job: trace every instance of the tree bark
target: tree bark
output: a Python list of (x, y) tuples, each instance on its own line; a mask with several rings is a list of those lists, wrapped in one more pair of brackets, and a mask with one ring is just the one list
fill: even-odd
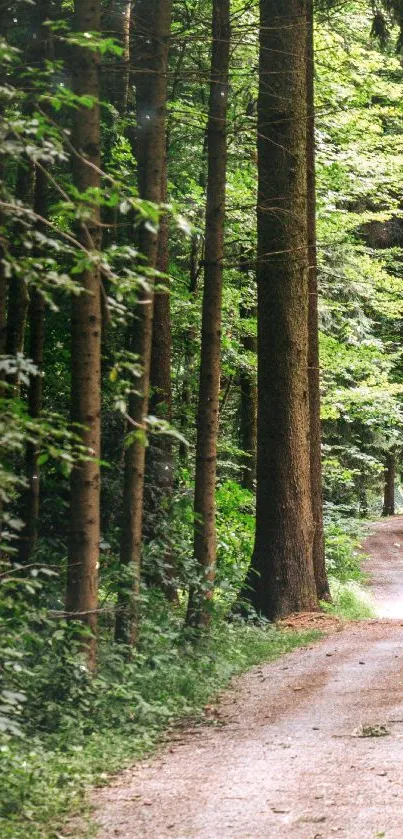
[[(132, 393), (129, 402), (130, 432), (137, 431), (125, 452), (123, 514), (120, 556), (122, 568), (127, 570), (131, 579), (129, 592), (127, 581), (123, 581), (119, 594), (115, 633), (116, 640), (131, 645), (136, 642), (139, 616), (138, 612), (142, 545), (144, 481), (145, 465), (145, 420), (148, 414), (153, 315), (153, 279), (149, 278), (149, 290), (139, 292), (139, 305), (136, 310), (128, 347), (140, 358), (142, 366), (142, 377), (136, 383), (136, 393)], [(136, 154), (137, 158), (139, 195), (143, 199), (156, 203), (161, 202), (161, 188), (165, 156), (166, 134), (167, 64), (170, 37), (172, 0), (136, 0), (134, 7), (136, 104), (137, 120)], [(146, 224), (139, 230), (139, 248), (150, 269), (156, 268), (158, 251), (158, 236)]]
[[(150, 400), (149, 411), (151, 415), (171, 424), (172, 418), (172, 396), (171, 373), (172, 340), (171, 329), (171, 302), (168, 273), (169, 269), (169, 238), (168, 217), (164, 214), (161, 219), (158, 237), (157, 260), (156, 268), (167, 277), (156, 282), (165, 288), (157, 289), (154, 298), (154, 308), (150, 379)], [(169, 515), (173, 489), (173, 462), (172, 437), (162, 434), (151, 439), (146, 458), (147, 484), (147, 498), (146, 507), (152, 530), (154, 522), (157, 516), (164, 527), (164, 517)], [(174, 578), (174, 558), (168, 544), (165, 551), (157, 581), (171, 601), (177, 600)], [(161, 190), (161, 199), (164, 204), (167, 200), (167, 162), (165, 153)]]
[(230, 0), (213, 0), (211, 80), (207, 140), (208, 171), (205, 234), (205, 252), (200, 374), (197, 426), (196, 463), (194, 507), (195, 520), (194, 541), (194, 554), (199, 572), (199, 583), (190, 591), (187, 618), (188, 625), (200, 627), (208, 624), (210, 615), (209, 601), (212, 597), (216, 566), (215, 499), (217, 444), (220, 384), (221, 326), (223, 260), (227, 158), (227, 120), (230, 43)]
[(308, 358), (310, 428), (310, 466), (313, 522), (314, 522), (313, 560), (318, 600), (330, 600), (330, 592), (326, 569), (323, 518), (323, 488), (322, 465), (322, 435), (320, 409), (321, 405), (318, 312), (318, 286), (316, 232), (316, 160), (315, 127), (314, 68), (315, 53), (314, 48), (314, 19), (313, 0), (307, 0), (307, 98), (308, 119), (307, 124), (307, 174), (308, 196), (308, 247), (309, 269), (309, 300), (308, 329), (309, 335)]
[[(257, 379), (255, 373), (244, 364), (240, 372), (241, 414), (241, 447), (245, 455), (242, 473), (242, 486), (252, 492), (255, 492), (256, 470), (257, 428)], [(243, 348), (246, 353), (257, 354), (257, 336), (244, 331), (241, 338)], [(257, 304), (248, 305), (243, 301), (240, 310), (241, 319), (257, 318)], [(246, 287), (246, 296), (250, 298), (250, 290), (247, 284), (249, 268), (249, 261), (242, 252), (240, 260), (240, 273), (245, 277)]]
[(395, 515), (395, 491), (396, 469), (396, 457), (393, 452), (389, 452), (386, 456), (384, 493), (384, 501), (382, 515), (385, 517)]
[[(71, 477), (70, 528), (66, 609), (71, 615), (87, 624), (91, 631), (87, 646), (88, 665), (93, 670), (96, 662), (96, 634), (98, 600), (97, 589), (100, 531), (100, 422), (101, 402), (100, 393), (101, 345), (101, 304), (99, 269), (94, 266), (84, 270), (80, 278), (84, 293), (73, 297), (72, 307), (71, 386), (71, 422), (78, 424), (82, 442), (93, 458), (74, 466)], [(99, 170), (100, 162), (99, 65), (98, 53), (84, 47), (76, 47), (72, 67), (74, 93), (80, 96), (87, 95), (93, 97), (96, 103), (91, 107), (79, 107), (74, 111), (73, 142), (78, 155), (73, 156), (73, 178), (76, 188), (81, 192), (90, 189), (99, 189), (101, 185)], [(74, 12), (74, 28), (76, 32), (100, 32), (100, 0), (76, 0)], [(100, 209), (95, 203), (90, 209), (90, 218), (78, 227), (77, 235), (87, 249), (97, 252), (101, 246)]]
[(270, 619), (293, 612), (316, 608), (317, 602), (313, 566), (313, 528), (310, 477), (308, 353), (308, 261), (307, 234), (307, 115), (306, 78), (307, 10), (306, 0), (260, 0), (260, 84), (258, 106), (258, 145), (259, 167), (258, 205), (258, 421), (256, 537), (253, 557), (246, 584), (246, 593), (257, 612)]

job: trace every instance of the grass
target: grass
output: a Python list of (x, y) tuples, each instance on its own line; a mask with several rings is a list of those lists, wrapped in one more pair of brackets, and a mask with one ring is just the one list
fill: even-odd
[[(60, 839), (66, 818), (85, 812), (85, 791), (89, 786), (107, 782), (111, 775), (152, 752), (165, 732), (179, 719), (203, 715), (203, 707), (225, 688), (231, 678), (260, 663), (272, 660), (287, 652), (310, 643), (321, 636), (317, 631), (293, 632), (267, 627), (219, 623), (194, 652), (190, 646), (162, 635), (153, 640), (153, 655), (141, 656), (130, 664), (124, 663), (108, 645), (103, 648), (100, 672), (89, 694), (82, 686), (76, 691), (73, 706), (65, 712), (66, 696), (63, 701), (63, 714), (55, 706), (54, 713), (59, 712), (57, 726), (54, 731), (41, 734), (39, 728), (29, 737), (4, 741), (1, 752), (0, 781), (2, 809), (0, 819), (0, 839)], [(52, 706), (45, 713), (52, 713)]]
[(341, 582), (338, 580), (330, 578), (330, 584), (332, 599), (332, 604), (323, 604), (323, 608), (329, 613), (347, 620), (364, 620), (376, 618), (376, 611), (371, 596), (362, 583), (357, 581)]

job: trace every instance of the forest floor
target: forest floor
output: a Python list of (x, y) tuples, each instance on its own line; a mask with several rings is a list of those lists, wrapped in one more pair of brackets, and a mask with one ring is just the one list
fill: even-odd
[(403, 813), (401, 805), (403, 790), (403, 517), (376, 522), (364, 546), (370, 557), (364, 568), (371, 576), (378, 619), (337, 626), (323, 640), (309, 648), (296, 650), (273, 663), (256, 667), (232, 683), (210, 715), (211, 724), (178, 729), (160, 754), (119, 775), (112, 785), (96, 792), (93, 799), (99, 839), (299, 839), (381, 839), (403, 839)]

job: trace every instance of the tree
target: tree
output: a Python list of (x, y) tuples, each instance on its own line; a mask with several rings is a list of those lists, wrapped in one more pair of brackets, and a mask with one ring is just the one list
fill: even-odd
[(190, 592), (187, 619), (190, 624), (198, 626), (208, 623), (209, 616), (208, 603), (211, 597), (215, 574), (216, 554), (215, 506), (216, 464), (220, 385), (221, 322), (223, 262), (227, 159), (227, 119), (230, 46), (230, 0), (213, 0), (211, 77), (207, 137), (208, 172), (206, 205), (204, 281), (200, 372), (198, 403), (194, 511), (195, 518), (194, 553), (200, 575), (199, 584)]
[(258, 419), (256, 535), (254, 552), (247, 582), (250, 601), (257, 611), (270, 619), (291, 612), (315, 608), (317, 604), (313, 568), (313, 532), (310, 471), (309, 428), (308, 335), (307, 169), (307, 98), (306, 94), (307, 6), (305, 1), (287, 0), (280, 5), (273, 0), (260, 0), (260, 85), (258, 107), (259, 190), (258, 195)]
[(320, 411), (321, 407), (318, 317), (318, 289), (316, 231), (316, 182), (315, 125), (314, 70), (315, 63), (314, 40), (314, 21), (313, 0), (307, 0), (307, 57), (306, 61), (307, 79), (307, 109), (308, 113), (307, 130), (307, 182), (308, 198), (307, 203), (308, 221), (309, 297), (308, 324), (309, 337), (308, 348), (309, 410), (310, 416), (310, 467), (312, 510), (314, 526), (313, 551), (313, 562), (318, 600), (329, 600), (330, 593), (326, 570), (323, 517), (322, 462), (322, 439)]
[[(240, 372), (241, 410), (241, 446), (245, 456), (242, 475), (242, 486), (254, 492), (256, 476), (257, 421), (257, 383), (255, 371), (250, 369), (250, 360), (246, 357)], [(251, 305), (247, 300), (251, 292), (247, 284), (244, 291), (245, 296), (241, 304), (240, 310), (241, 322), (243, 326), (242, 343), (245, 353), (256, 355), (257, 351), (257, 338), (253, 330), (252, 318), (257, 318), (256, 304)], [(243, 252), (240, 261), (240, 272), (247, 280), (249, 273), (249, 261)]]
[[(127, 580), (124, 580), (120, 591), (115, 635), (117, 640), (131, 645), (135, 643), (138, 627), (138, 609), (142, 544), (146, 422), (148, 412), (153, 316), (153, 274), (157, 266), (158, 238), (157, 231), (149, 223), (141, 225), (139, 232), (139, 249), (147, 264), (148, 288), (140, 293), (129, 336), (129, 350), (141, 361), (142, 373), (129, 399), (130, 437), (125, 452), (123, 509), (120, 556), (122, 568), (128, 570), (131, 580), (129, 592)], [(136, 104), (137, 126), (136, 149), (139, 194), (142, 199), (155, 204), (160, 204), (165, 156), (166, 132), (167, 64), (170, 33), (172, 4), (170, 0), (136, 0), (134, 7)]]
[(395, 491), (396, 469), (396, 456), (394, 451), (389, 451), (386, 456), (385, 473), (384, 499), (382, 515), (385, 517), (395, 515)]
[[(172, 345), (171, 322), (171, 296), (169, 286), (169, 231), (168, 216), (164, 213), (160, 220), (158, 239), (156, 267), (161, 276), (154, 298), (153, 327), (150, 372), (150, 400), (149, 409), (151, 416), (170, 424), (172, 420), (172, 393), (171, 370)], [(174, 469), (172, 445), (172, 437), (168, 434), (160, 434), (151, 439), (146, 458), (146, 489), (145, 502), (146, 514), (149, 521), (148, 529), (150, 534), (154, 532), (157, 519), (164, 528), (169, 515), (173, 488)], [(159, 565), (158, 577), (164, 590), (169, 598), (175, 600), (177, 596), (173, 580), (174, 572), (174, 561), (171, 549), (168, 545), (165, 554)], [(165, 155), (162, 174), (161, 193), (161, 202), (166, 203), (168, 198), (167, 189), (167, 160)]]
[[(91, 97), (91, 104), (81, 105), (74, 110), (73, 125), (73, 180), (82, 200), (82, 219), (77, 226), (77, 236), (89, 255), (80, 277), (83, 292), (72, 299), (71, 384), (71, 419), (77, 428), (90, 457), (73, 468), (70, 486), (70, 529), (66, 610), (73, 617), (86, 622), (91, 632), (87, 644), (88, 666), (93, 669), (96, 661), (96, 635), (98, 595), (97, 588), (100, 533), (100, 476), (101, 348), (101, 280), (96, 258), (101, 246), (100, 212), (97, 197), (101, 185), (100, 166), (99, 58), (96, 44), (85, 46), (77, 45), (74, 49), (72, 64), (73, 89), (76, 96)], [(98, 0), (76, 0), (74, 10), (74, 32), (79, 33), (100, 33), (100, 4)]]

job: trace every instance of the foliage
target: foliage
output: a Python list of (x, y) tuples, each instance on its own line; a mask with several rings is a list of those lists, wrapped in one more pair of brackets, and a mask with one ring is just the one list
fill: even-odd
[[(82, 811), (84, 789), (89, 784), (106, 782), (110, 774), (149, 752), (155, 747), (163, 731), (178, 718), (195, 716), (199, 723), (214, 723), (203, 708), (228, 682), (231, 677), (260, 662), (270, 660), (298, 646), (310, 643), (319, 635), (315, 632), (298, 633), (279, 631), (269, 626), (215, 623), (209, 636), (196, 647), (182, 634), (182, 614), (171, 615), (156, 595), (143, 622), (141, 643), (131, 662), (127, 662), (109, 642), (102, 643), (99, 672), (95, 679), (90, 678), (84, 663), (71, 646), (71, 629), (62, 623), (54, 625), (45, 620), (40, 634), (25, 629), (23, 635), (12, 641), (24, 679), (25, 701), (19, 713), (19, 738), (10, 731), (1, 734), (0, 790), (0, 828), (3, 839), (21, 839), (26, 836), (28, 822), (31, 839), (52, 839), (56, 834), (54, 825), (68, 813)], [(13, 685), (20, 677), (15, 673)]]
[[(240, 373), (256, 374), (256, 356), (244, 348), (243, 336), (256, 336), (255, 277), (257, 167), (255, 143), (258, 47), (257, 4), (234, 0), (228, 147), (228, 203), (225, 240), (221, 394), (217, 500), (218, 566), (211, 633), (197, 644), (182, 629), (187, 593), (197, 579), (193, 553), (193, 507), (196, 399), (200, 351), (206, 166), (205, 135), (209, 80), (211, 4), (206, 0), (175, 3), (169, 74), (168, 203), (162, 208), (139, 200), (133, 138), (134, 89), (130, 88), (127, 115), (119, 112), (115, 99), (122, 50), (113, 39), (90, 32), (81, 37), (70, 30), (71, 4), (53, 3), (60, 19), (48, 26), (55, 53), (42, 64), (26, 60), (32, 47), (31, 3), (12, 3), (13, 25), (0, 41), (2, 76), (0, 83), (0, 265), (11, 290), (21, 283), (28, 296), (38, 290), (47, 306), (42, 416), (33, 418), (27, 409), (28, 388), (39, 372), (30, 358), (28, 327), (24, 351), (0, 360), (0, 442), (2, 446), (0, 506), (4, 505), (0, 575), (0, 607), (3, 624), (0, 642), (0, 832), (3, 839), (52, 839), (57, 820), (82, 805), (84, 788), (154, 748), (162, 732), (180, 717), (204, 718), (202, 708), (236, 673), (313, 639), (312, 634), (287, 634), (270, 627), (226, 622), (250, 563), (254, 534), (254, 496), (239, 485), (244, 457), (240, 432)], [(362, 517), (380, 509), (385, 458), (391, 450), (400, 458), (403, 425), (401, 325), (403, 309), (401, 174), (403, 158), (402, 97), (403, 68), (394, 46), (399, 35), (389, 8), (385, 28), (372, 30), (372, 11), (354, 0), (346, 4), (318, 4), (316, 80), (317, 132), (318, 236), (326, 550), (334, 604), (325, 608), (351, 619), (373, 615), (359, 588)], [(101, 566), (100, 571), (100, 665), (95, 679), (88, 673), (82, 654), (83, 628), (65, 620), (63, 609), (66, 569), (68, 478), (73, 464), (92, 455), (79, 445), (79, 429), (70, 427), (70, 297), (80, 294), (79, 273), (94, 266), (101, 272), (103, 305)], [(160, 287), (169, 280), (172, 317), (173, 424), (151, 417), (125, 438), (128, 396), (138, 382), (141, 359), (127, 349), (126, 334), (139, 289), (147, 288), (151, 275), (136, 247), (136, 231), (141, 220), (155, 231), (163, 212), (169, 216), (169, 276), (156, 275)], [(135, 434), (147, 445), (147, 454), (169, 436), (174, 465), (171, 492), (153, 506), (153, 478), (147, 471), (141, 637), (130, 662), (112, 642), (117, 593), (128, 576), (119, 566), (123, 452)], [(100, 57), (102, 87), (102, 188), (81, 193), (72, 185), (71, 118), (78, 107), (91, 108), (93, 99), (72, 93), (65, 52), (78, 43)], [(42, 506), (33, 563), (23, 569), (16, 559), (17, 536), (21, 531), (21, 498), (27, 485), (24, 466), (27, 443), (38, 450)], [(34, 166), (45, 173), (49, 200), (46, 220), (34, 213), (31, 196), (19, 188)], [(77, 222), (87, 223), (95, 203), (100, 207), (104, 236), (102, 252), (86, 249), (76, 238)], [(169, 585), (176, 591), (177, 602), (166, 602)], [(168, 579), (166, 556), (173, 562), (173, 579)]]

